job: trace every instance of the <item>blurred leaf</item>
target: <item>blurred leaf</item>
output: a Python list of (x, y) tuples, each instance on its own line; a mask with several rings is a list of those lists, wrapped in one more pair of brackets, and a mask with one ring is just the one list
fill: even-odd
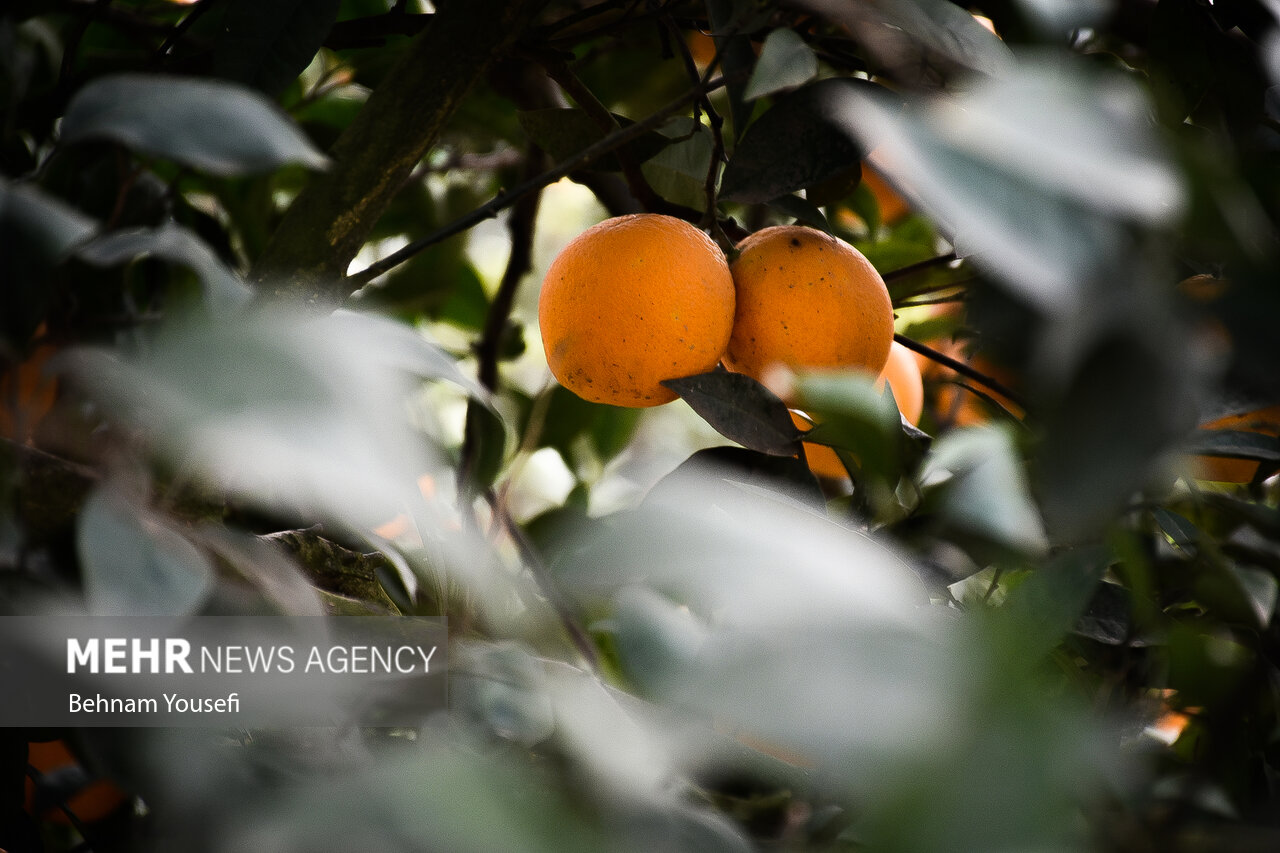
[(612, 621), (616, 647), (621, 665), (628, 678), (639, 687), (643, 695), (661, 695), (670, 676), (695, 658), (709, 630), (688, 610), (644, 587), (629, 586), (622, 589), (615, 599)]
[(712, 372), (678, 379), (664, 380), (662, 384), (679, 394), (699, 415), (721, 434), (749, 449), (777, 456), (790, 456), (795, 454), (800, 433), (795, 426), (785, 405), (780, 399), (756, 380), (744, 374), (718, 370)]
[[(557, 161), (566, 161), (605, 137), (609, 131), (602, 128), (584, 110), (572, 108), (547, 108), (519, 112), (517, 116), (520, 125), (530, 139)], [(670, 142), (661, 132), (649, 131), (620, 149), (631, 162), (644, 162), (664, 149)], [(616, 155), (611, 153), (593, 162), (589, 168), (615, 172), (621, 168)], [(614, 118), (622, 128), (635, 123), (627, 117), (615, 114)]]
[(816, 508), (825, 509), (826, 499), (812, 471), (797, 458), (771, 455), (735, 446), (724, 446), (704, 449), (696, 452), (651, 487), (646, 500), (658, 498), (669, 492), (678, 492), (684, 488), (705, 486), (709, 478), (718, 478), (729, 484), (740, 484), (793, 498)]
[(856, 92), (882, 92), (881, 87), (868, 81), (848, 78), (834, 78), (816, 82), (779, 97), (774, 105), (750, 127), (734, 150), (723, 176), (721, 195), (726, 200), (748, 203), (766, 202), (834, 177), (849, 169), (861, 159), (862, 149), (850, 135), (836, 123), (832, 110)]
[[(342, 767), (340, 772), (312, 774), (281, 792), (263, 792), (227, 817), (216, 849), (227, 852), (266, 847), (287, 852), (360, 849), (402, 853), (432, 849), (466, 853), (521, 850), (531, 853), (590, 853), (609, 848), (609, 838), (564, 790), (550, 783), (548, 774), (525, 763), (511, 761), (503, 754), (449, 745), (446, 732), (428, 732), (421, 749), (403, 749), (383, 760)], [(252, 765), (245, 758), (238, 769), (243, 773)]]
[(64, 203), (31, 185), (9, 183), (0, 177), (0, 254), (3, 258), (6, 294), (5, 309), (0, 315), (0, 333), (15, 344), (26, 339), (39, 323), (50, 295), (47, 284), (50, 271), (78, 245), (88, 239), (97, 227), (97, 223)]
[(185, 266), (193, 271), (202, 281), (206, 301), (214, 310), (227, 310), (245, 305), (252, 296), (252, 292), (237, 275), (227, 268), (208, 246), (192, 232), (174, 222), (167, 222), (158, 229), (134, 229), (112, 232), (96, 239), (80, 248), (76, 254), (80, 259), (99, 266), (110, 266), (149, 256)]
[(902, 419), (890, 390), (877, 388), (873, 377), (860, 372), (814, 373), (799, 376), (796, 387), (798, 406), (819, 424), (804, 435), (805, 441), (824, 445), (848, 452), (856, 463), (858, 477), (866, 486), (878, 485), (891, 493), (903, 472), (907, 458)]
[(442, 509), (424, 501), (415, 480), (441, 466), (438, 453), (412, 425), (405, 404), (423, 377), (444, 376), (470, 387), (451, 360), (412, 329), (384, 318), (344, 311), (317, 318), (274, 307), (229, 318), (194, 318), (166, 323), (146, 346), (128, 354), (94, 349), (69, 351), (62, 357), (78, 386), (112, 416), (142, 431), (161, 458), (253, 507), (325, 521), (339, 530), (373, 530), (406, 510), (427, 529), (442, 522), (428, 519)]
[(788, 29), (778, 29), (771, 32), (766, 38), (743, 95), (746, 100), (752, 100), (785, 89), (795, 87), (807, 82), (817, 74), (818, 68), (817, 56), (798, 34)]
[(922, 486), (941, 489), (941, 511), (949, 521), (961, 529), (1021, 553), (1039, 555), (1047, 550), (1047, 540), (1044, 525), (1031, 494), (1027, 478), (1008, 429), (999, 426), (950, 430), (936, 441), (925, 461), (921, 476)]
[(515, 643), (459, 646), (451, 655), (451, 708), (501, 738), (529, 747), (547, 739), (556, 728), (551, 699), (547, 693), (540, 665), (528, 651)]
[(61, 125), (61, 140), (65, 145), (90, 140), (112, 140), (140, 153), (166, 159), (222, 178), (266, 172), (293, 162), (314, 169), (324, 169), (329, 162), (279, 108), (260, 93), (225, 82), (182, 77), (120, 74), (93, 80), (72, 97)]
[(279, 95), (311, 62), (338, 16), (342, 0), (285, 0), (281, 2), (261, 2), (257, 0), (230, 0), (224, 7), (218, 38), (213, 44), (214, 72), (217, 76), (260, 90), (273, 97)]
[(945, 0), (888, 0), (872, 4), (850, 4), (832, 0), (803, 0), (802, 5), (842, 24), (869, 53), (872, 72), (910, 85), (935, 85), (974, 71), (1000, 77), (1013, 69), (1013, 55), (999, 38), (979, 24), (967, 10)]
[(200, 608), (213, 588), (213, 571), (211, 565), (192, 543), (160, 517), (104, 488), (90, 496), (80, 515), (77, 531), (77, 552), (82, 569), (86, 597), (92, 614), (110, 619), (148, 617), (156, 619), (159, 624), (176, 627)]
[(1114, 519), (1119, 510), (1158, 475), (1163, 456), (1184, 437), (1190, 408), (1188, 381), (1195, 368), (1181, 360), (1189, 355), (1185, 348), (1176, 350), (1176, 330), (1162, 330), (1154, 317), (1142, 328), (1134, 321), (1098, 340), (1081, 334), (1074, 346), (1089, 347), (1066, 387), (1043, 412), (1042, 436), (1034, 451), (1032, 470), (1044, 519), (1056, 542), (1077, 542), (1091, 536)]
[(995, 617), (1009, 632), (1008, 641), (1018, 650), (1016, 658), (1031, 665), (1049, 653), (1082, 620), (1112, 557), (1103, 547), (1067, 550), (1055, 555), (1033, 571), (1028, 579), (1013, 589)]
[(913, 195), (913, 202), (929, 214), (962, 254), (971, 254), (1021, 297), (1039, 308), (1064, 310), (1075, 305), (1083, 281), (1124, 261), (1129, 247), (1121, 222), (1125, 220), (1154, 225), (1169, 224), (1182, 212), (1182, 184), (1147, 121), (1144, 96), (1130, 80), (1069, 65), (1025, 62), (1016, 77), (984, 81), (964, 96), (927, 101), (914, 111), (899, 113), (856, 90), (839, 93), (841, 105), (832, 109), (835, 121), (856, 132), (866, 146), (877, 150), (876, 164)]

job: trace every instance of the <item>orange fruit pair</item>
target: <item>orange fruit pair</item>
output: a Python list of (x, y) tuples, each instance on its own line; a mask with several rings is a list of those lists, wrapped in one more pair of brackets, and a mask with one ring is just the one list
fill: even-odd
[(893, 332), (893, 312), (887, 289), (871, 263), (849, 244), (817, 230), (798, 226), (774, 226), (744, 239), (731, 268), (716, 243), (692, 225), (667, 215), (641, 214), (608, 219), (580, 234), (561, 251), (548, 270), (539, 300), (539, 322), (548, 365), (560, 383), (586, 400), (624, 406), (654, 406), (676, 397), (661, 381), (709, 371), (723, 358), (728, 367), (760, 379), (773, 364), (796, 369), (851, 368), (879, 374), (888, 358)]

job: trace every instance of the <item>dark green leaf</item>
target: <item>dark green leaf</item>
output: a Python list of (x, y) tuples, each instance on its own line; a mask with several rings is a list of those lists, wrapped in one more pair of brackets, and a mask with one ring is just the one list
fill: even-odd
[(163, 158), (217, 176), (226, 177), (267, 172), (289, 163), (324, 169), (329, 161), (275, 104), (258, 92), (221, 81), (136, 74), (121, 74), (93, 80), (71, 99), (61, 127), (63, 143), (97, 140), (112, 140), (142, 154)]
[(798, 223), (806, 225), (831, 234), (831, 228), (827, 219), (816, 205), (804, 198), (794, 195), (787, 195), (770, 201), (769, 206), (795, 219)]
[(779, 29), (770, 33), (766, 38), (754, 69), (745, 89), (744, 98), (751, 100), (785, 89), (800, 86), (816, 76), (818, 69), (817, 56), (798, 34), (788, 29)]
[(1268, 463), (1280, 463), (1280, 439), (1273, 436), (1248, 431), (1205, 429), (1196, 431), (1186, 445), (1187, 452), (1201, 455), (1262, 461)]
[(285, 89), (311, 62), (339, 13), (341, 0), (277, 0), (273, 2), (258, 0), (231, 0), (225, 6), (221, 31), (213, 47), (215, 72), (218, 76), (260, 90), (273, 97)]
[(974, 71), (991, 75), (1005, 75), (1012, 67), (1012, 54), (1000, 39), (980, 25), (965, 9), (947, 0), (890, 0), (874, 3), (842, 3), (837, 0), (805, 0), (805, 4), (840, 22), (867, 49), (873, 72), (910, 85), (933, 84)]
[(1052, 558), (1012, 591), (1001, 612), (1010, 621), (1016, 633), (1019, 656), (1026, 660), (1033, 661), (1047, 654), (1073, 629), (1084, 614), (1107, 567), (1109, 556), (1103, 548), (1082, 548), (1063, 552)]
[(1194, 524), (1183, 516), (1163, 507), (1157, 507), (1152, 510), (1152, 516), (1161, 529), (1180, 549), (1187, 550), (1195, 548), (1200, 540), (1201, 534)]
[(705, 209), (707, 176), (710, 170), (713, 145), (710, 130), (700, 123), (695, 123), (690, 119), (682, 119), (671, 123), (662, 133), (672, 140), (671, 144), (642, 164), (642, 172), (654, 190), (668, 200), (698, 210)]
[(879, 91), (880, 87), (868, 81), (844, 78), (819, 81), (783, 96), (750, 127), (734, 151), (724, 173), (721, 195), (727, 200), (751, 203), (766, 202), (839, 175), (858, 163), (862, 153), (859, 144), (839, 125), (834, 111), (852, 91)]
[(663, 385), (678, 393), (697, 413), (722, 435), (750, 449), (777, 456), (790, 456), (795, 454), (800, 433), (792, 420), (785, 404), (775, 395), (756, 380), (743, 374), (719, 370), (699, 375), (663, 381)]
[(206, 558), (185, 538), (165, 521), (104, 488), (92, 495), (81, 512), (77, 533), (77, 551), (82, 568), (85, 591), (91, 611), (96, 615), (115, 618), (151, 616), (174, 626), (197, 611), (208, 596), (213, 584), (213, 571)]
[(747, 34), (750, 30), (754, 11), (749, 0), (707, 0), (706, 4), (712, 31), (720, 61), (720, 70), (726, 79), (734, 137), (741, 137), (750, 120), (753, 104), (745, 99), (745, 89), (747, 81), (756, 60), (752, 44)]

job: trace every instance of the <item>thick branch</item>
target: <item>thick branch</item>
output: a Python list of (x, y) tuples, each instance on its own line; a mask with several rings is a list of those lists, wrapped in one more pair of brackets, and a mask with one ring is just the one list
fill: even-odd
[(376, 90), (330, 152), (334, 162), (329, 172), (316, 176), (292, 204), (255, 266), (252, 277), (278, 296), (301, 297), (311, 302), (344, 298), (349, 292), (342, 276), (385, 209), (439, 135), (469, 90), (493, 61), (511, 46), (546, 0), (469, 0), (442, 4), (427, 27), (412, 43), (407, 53)]

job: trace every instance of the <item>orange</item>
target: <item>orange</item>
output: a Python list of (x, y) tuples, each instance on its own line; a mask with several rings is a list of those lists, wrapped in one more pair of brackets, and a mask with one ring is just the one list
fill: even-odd
[(892, 225), (904, 218), (910, 213), (910, 207), (903, 197), (877, 172), (865, 165), (862, 174), (862, 183), (869, 189), (876, 201), (879, 209), (881, 221), (885, 225)]
[(31, 443), (36, 426), (53, 407), (57, 396), (57, 380), (44, 372), (50, 358), (57, 352), (53, 346), (46, 344), (36, 348), (25, 361), (0, 374), (0, 436), (22, 443)]
[(779, 364), (791, 369), (860, 369), (878, 376), (887, 361), (894, 331), (893, 309), (885, 283), (868, 259), (844, 241), (815, 229), (794, 225), (768, 227), (748, 237), (739, 244), (740, 254), (730, 267), (737, 290), (737, 309), (725, 361), (728, 367), (759, 379)]
[[(105, 779), (94, 779), (70, 796), (64, 806), (82, 822), (93, 822), (106, 817), (121, 807), (128, 799), (125, 793), (113, 783)], [(56, 740), (47, 742), (32, 742), (28, 744), (28, 764), (41, 774), (48, 774), (67, 768), (74, 767), (80, 763), (67, 747), (64, 741)], [(61, 808), (51, 808), (42, 814), (33, 816), (59, 823), (70, 823), (69, 819)], [(35, 785), (29, 775), (26, 781), (26, 810), (32, 814), (35, 804)]]
[[(881, 389), (887, 381), (901, 413), (911, 424), (917, 424), (923, 412), (924, 390), (920, 369), (914, 353), (895, 341), (892, 345), (888, 360), (877, 384)], [(834, 450), (827, 446), (804, 442), (805, 456), (811, 470), (818, 476), (830, 478), (843, 478), (847, 476), (847, 471)], [(809, 429), (809, 421), (792, 411), (792, 421), (802, 430)]]
[[(1200, 479), (1228, 483), (1248, 483), (1252, 481), (1261, 463), (1254, 460), (1207, 456), (1196, 456), (1195, 461), (1196, 476)], [(1215, 419), (1201, 425), (1200, 429), (1222, 429), (1255, 432), (1275, 437), (1280, 435), (1280, 404)]]
[(924, 396), (923, 380), (919, 364), (913, 351), (895, 341), (892, 343), (888, 359), (880, 376), (880, 388), (887, 381), (900, 411), (907, 421), (917, 425), (923, 412)]
[(708, 235), (678, 218), (655, 214), (634, 214), (606, 220), (577, 235), (558, 255), (546, 274), (539, 301), (539, 324), (548, 364), (557, 381), (587, 401), (630, 407), (652, 407), (673, 400), (677, 395), (659, 383), (664, 380), (699, 374), (711, 370), (721, 359), (732, 331), (735, 302), (734, 284), (722, 250)]

